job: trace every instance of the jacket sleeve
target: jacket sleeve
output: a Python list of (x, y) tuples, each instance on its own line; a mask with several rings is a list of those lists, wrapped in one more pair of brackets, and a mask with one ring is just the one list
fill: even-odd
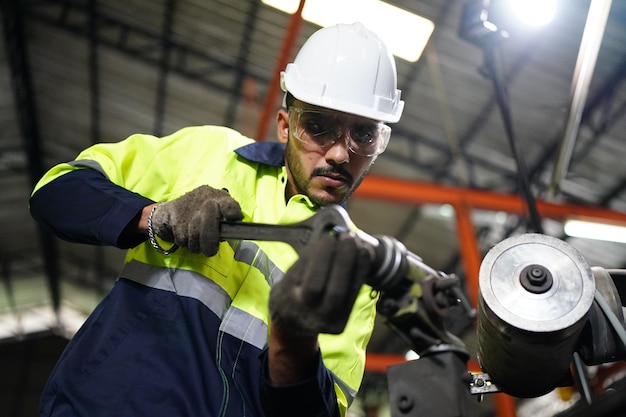
[(318, 363), (316, 376), (296, 384), (284, 386), (275, 386), (270, 382), (267, 367), (267, 348), (262, 353), (264, 371), (261, 383), (263, 409), (267, 416), (278, 417), (290, 417), (296, 414), (300, 417), (340, 417), (341, 413), (338, 406), (333, 380), (329, 370), (323, 366), (321, 354), (318, 358)]
[(153, 201), (123, 188), (110, 181), (100, 172), (87, 168), (72, 171), (58, 177), (37, 190), (31, 197), (30, 202), (31, 215), (40, 225), (51, 230), (60, 238), (72, 242), (99, 245), (110, 245), (125, 249), (136, 246), (147, 239), (147, 235), (136, 232), (129, 226), (141, 212), (142, 208), (154, 202)]

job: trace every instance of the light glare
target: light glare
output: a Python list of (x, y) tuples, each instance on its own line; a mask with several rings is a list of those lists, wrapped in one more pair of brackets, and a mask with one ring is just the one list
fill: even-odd
[(564, 231), (568, 236), (621, 243), (626, 243), (626, 227), (617, 225), (578, 220), (569, 220), (565, 222)]
[(405, 353), (405, 358), (407, 361), (411, 361), (416, 360), (420, 358), (420, 355), (414, 351), (412, 350), (410, 350)]
[(543, 26), (550, 22), (555, 17), (557, 6), (557, 0), (509, 0), (510, 7), (520, 20), (526, 24), (534, 26)]
[[(427, 19), (379, 0), (307, 0), (302, 11), (303, 19), (323, 27), (344, 23), (361, 22), (367, 27), (379, 35), (394, 55), (410, 62), (418, 61), (434, 29), (434, 23)], [(300, 0), (262, 0), (266, 4), (291, 14), (297, 10)]]

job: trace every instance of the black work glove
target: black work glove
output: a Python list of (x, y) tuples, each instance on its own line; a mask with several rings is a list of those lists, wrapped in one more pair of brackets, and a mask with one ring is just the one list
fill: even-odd
[(315, 335), (320, 333), (339, 334), (344, 330), (359, 290), (371, 268), (372, 255), (369, 248), (353, 234), (347, 233), (333, 234), (329, 233), (322, 236), (318, 241), (311, 244), (304, 249), (295, 264), (287, 271), (282, 280), (273, 286), (270, 293), (269, 306), (272, 323), (293, 334), (306, 335)]
[(203, 185), (169, 202), (161, 204), (155, 209), (152, 221), (154, 232), (162, 239), (188, 249), (191, 253), (202, 253), (208, 257), (215, 255), (218, 250), (220, 239), (220, 220), (238, 221), (244, 219), (239, 203), (230, 196), (227, 191), (215, 189), (207, 185)]

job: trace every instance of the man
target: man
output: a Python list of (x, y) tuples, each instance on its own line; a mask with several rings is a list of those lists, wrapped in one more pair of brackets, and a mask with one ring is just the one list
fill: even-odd
[(113, 288), (68, 345), (50, 377), (41, 399), (42, 416), (342, 416), (355, 396), (362, 379), (366, 346), (373, 328), (375, 304), (364, 281), (371, 267), (371, 257), (366, 247), (351, 233), (328, 234), (298, 255), (286, 242), (219, 241), (220, 220), (283, 224), (301, 221), (313, 215), (320, 206), (344, 203), (389, 141), (390, 128), (382, 122), (398, 122), (402, 109), (393, 57), (376, 35), (360, 24), (331, 26), (315, 33), (281, 75), (286, 107), (276, 112), (278, 142), (257, 143), (228, 128), (212, 126), (190, 127), (163, 138), (136, 134), (119, 143), (97, 144), (83, 151), (74, 161), (53, 167), (36, 186), (31, 199), (31, 211), (35, 219), (64, 239), (74, 242), (129, 248), (123, 268)]

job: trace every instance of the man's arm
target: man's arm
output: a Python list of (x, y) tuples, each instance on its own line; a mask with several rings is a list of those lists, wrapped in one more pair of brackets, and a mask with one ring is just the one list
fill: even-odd
[(295, 336), (273, 326), (270, 333), (269, 347), (264, 353), (265, 374), (262, 383), (262, 395), (263, 407), (267, 416), (278, 417), (292, 417), (295, 413), (301, 417), (340, 417), (341, 415), (336, 396), (333, 377), (323, 363), (316, 336)]
[[(217, 252), (220, 240), (219, 225), (222, 219), (234, 221), (244, 218), (240, 206), (227, 192), (203, 185), (173, 200), (157, 204), (149, 199), (115, 184), (98, 172), (88, 169), (80, 169), (62, 175), (37, 190), (31, 198), (31, 213), (40, 224), (54, 231), (57, 236), (71, 242), (115, 246), (121, 248), (133, 247), (148, 239), (148, 220), (152, 214), (153, 230), (160, 238), (186, 248), (193, 253), (203, 253), (207, 256), (212, 256)], [(158, 243), (151, 238), (152, 245), (159, 251)]]
[[(337, 396), (334, 390), (334, 377), (322, 363), (317, 339), (319, 334), (339, 334), (344, 331), (354, 304), (365, 277), (370, 271), (371, 254), (366, 246), (362, 245), (355, 235), (348, 233), (338, 234), (328, 233), (301, 252), (298, 260), (271, 289), (269, 305), (271, 325), (267, 362), (267, 372), (272, 389), (268, 390), (268, 398), (276, 400), (265, 408), (269, 415), (285, 416), (294, 411), (286, 405), (292, 406), (301, 401), (306, 405), (298, 407), (308, 416), (337, 416), (341, 414)], [(278, 396), (274, 391), (281, 392), (282, 403)], [(353, 355), (360, 354), (354, 350)]]
[(268, 372), (270, 381), (274, 385), (281, 386), (293, 384), (309, 379), (315, 376), (319, 346), (317, 340), (317, 336), (298, 336), (290, 334), (288, 331), (281, 330), (278, 326), (273, 326), (270, 335), (268, 351)]
[(110, 245), (122, 248), (133, 247), (146, 240), (147, 215), (154, 201), (116, 185), (99, 172), (89, 169), (79, 169), (62, 175), (36, 191), (30, 200), (31, 214), (39, 224), (50, 229), (59, 237), (70, 242), (100, 245)]

